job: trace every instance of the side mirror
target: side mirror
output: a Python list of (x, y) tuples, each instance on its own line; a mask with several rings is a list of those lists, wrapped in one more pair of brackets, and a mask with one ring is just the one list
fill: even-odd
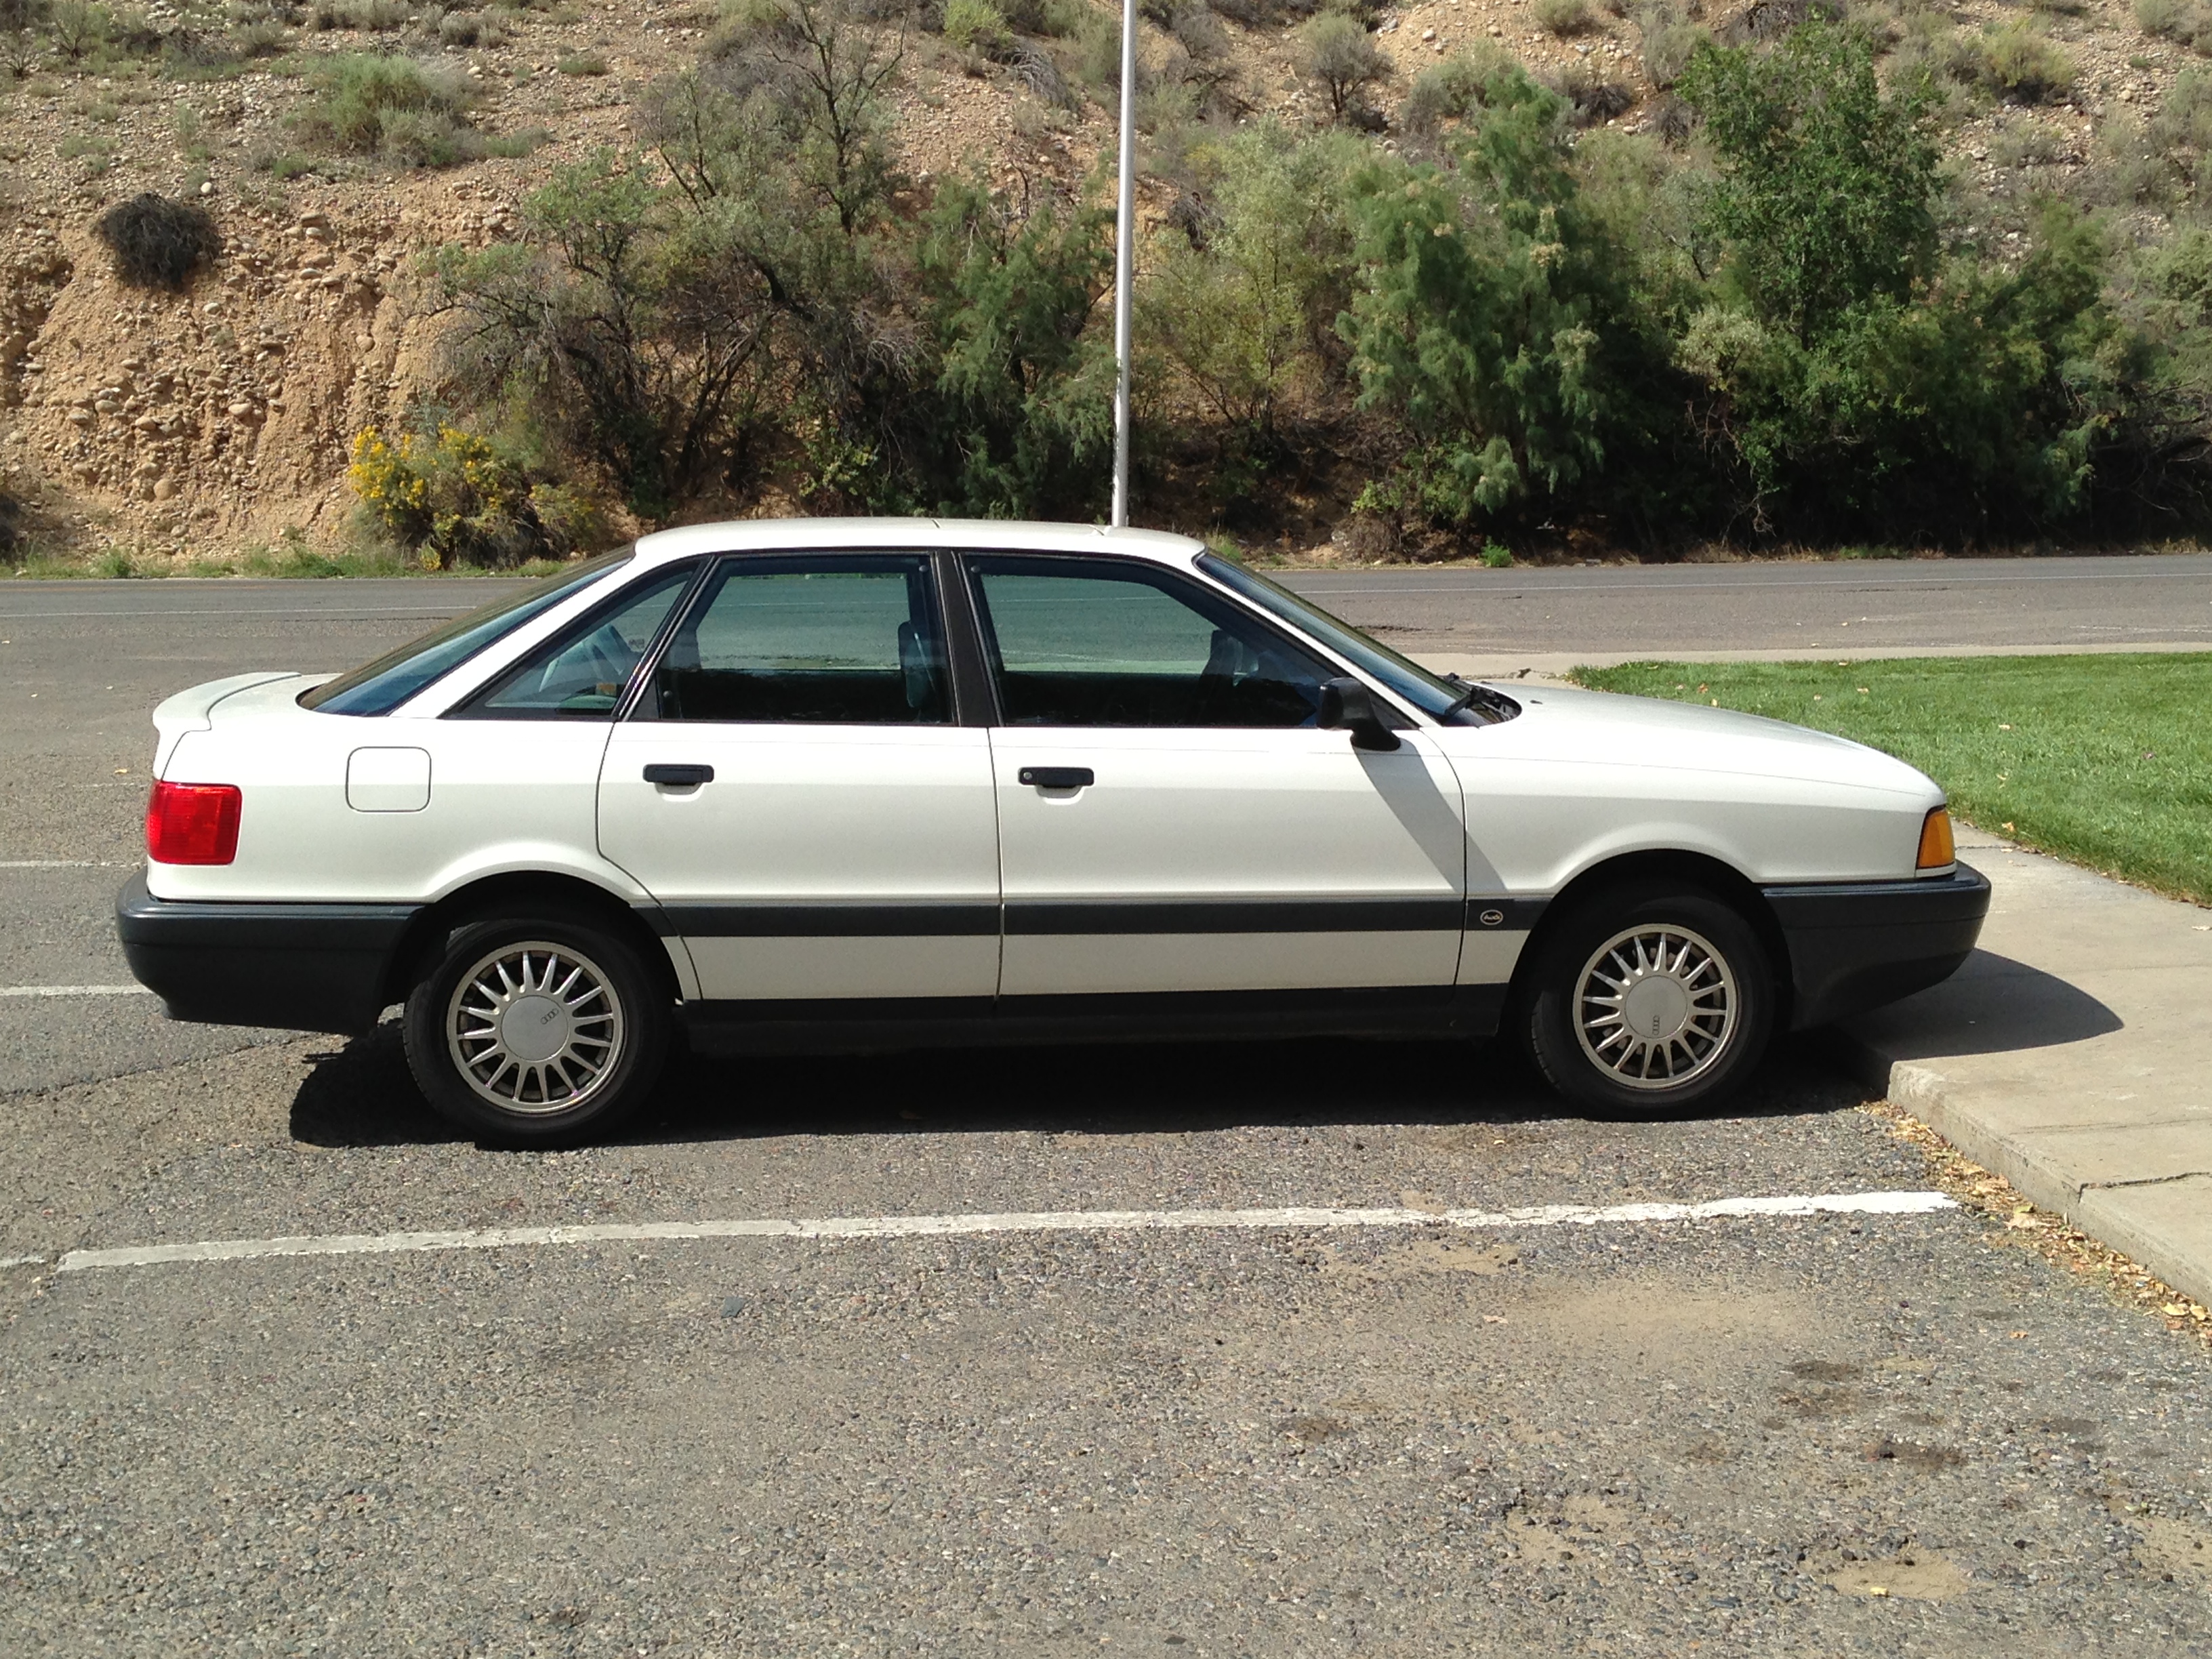
[(1353, 748), (1384, 753), (1400, 748), (1401, 740), (1382, 721), (1367, 686), (1347, 676), (1327, 680), (1320, 688), (1319, 726), (1325, 729), (1349, 730)]

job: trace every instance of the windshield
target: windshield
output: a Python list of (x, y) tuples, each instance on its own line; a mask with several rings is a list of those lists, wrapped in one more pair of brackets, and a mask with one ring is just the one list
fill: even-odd
[(297, 699), (301, 706), (327, 714), (379, 716), (390, 712), (431, 683), (588, 584), (605, 576), (632, 556), (632, 549), (623, 548), (599, 556), (448, 623), (415, 641), (337, 678), (310, 690)]
[(1267, 578), (1211, 553), (1201, 555), (1197, 563), (1207, 574), (1337, 652), (1434, 720), (1486, 725), (1517, 714), (1520, 707), (1499, 693), (1477, 690), (1455, 678), (1441, 678)]

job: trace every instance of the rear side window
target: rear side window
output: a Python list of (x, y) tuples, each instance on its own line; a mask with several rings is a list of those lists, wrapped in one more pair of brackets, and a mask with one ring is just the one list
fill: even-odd
[(713, 576), (668, 642), (641, 714), (667, 720), (755, 723), (945, 724), (952, 719), (941, 617), (928, 555), (825, 556), (728, 560)]
[(591, 583), (600, 580), (633, 556), (631, 549), (623, 549), (595, 558), (460, 617), (350, 672), (302, 693), (298, 701), (301, 707), (334, 714), (378, 715), (387, 714), (439, 678)]
[(611, 718), (653, 642), (697, 571), (695, 561), (647, 575), (506, 672), (461, 712), (468, 718), (544, 719)]

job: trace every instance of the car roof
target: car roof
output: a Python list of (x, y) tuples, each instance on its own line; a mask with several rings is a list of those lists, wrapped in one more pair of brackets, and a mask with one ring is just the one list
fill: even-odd
[(1205, 545), (1191, 538), (1158, 532), (1091, 526), (1012, 521), (888, 518), (761, 519), (690, 526), (651, 533), (638, 539), (635, 551), (641, 564), (702, 554), (921, 547), (992, 551), (1106, 552), (1186, 568)]

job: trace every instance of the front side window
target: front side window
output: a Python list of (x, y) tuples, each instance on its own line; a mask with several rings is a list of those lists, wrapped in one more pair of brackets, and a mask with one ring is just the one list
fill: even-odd
[(689, 721), (864, 724), (945, 724), (953, 718), (940, 614), (928, 555), (827, 555), (731, 558), (716, 572), (670, 639), (641, 713), (649, 718)]
[(1096, 726), (1294, 727), (1316, 724), (1322, 684), (1336, 671), (1199, 585), (1144, 567), (1110, 561), (992, 555), (969, 561), (1006, 720), (1012, 725)]
[(1266, 577), (1209, 552), (1199, 558), (1200, 568), (1233, 591), (1334, 649), (1398, 696), (1441, 722), (1486, 725), (1516, 717), (1520, 706), (1501, 693), (1438, 676)]
[(655, 637), (697, 572), (695, 561), (649, 575), (549, 643), (537, 648), (475, 698), (463, 713), (471, 718), (543, 719), (611, 717)]
[(592, 582), (603, 579), (632, 556), (632, 550), (625, 548), (586, 561), (572, 568), (462, 617), (342, 677), (310, 689), (297, 699), (302, 707), (332, 714), (374, 715), (386, 714), (437, 679)]

